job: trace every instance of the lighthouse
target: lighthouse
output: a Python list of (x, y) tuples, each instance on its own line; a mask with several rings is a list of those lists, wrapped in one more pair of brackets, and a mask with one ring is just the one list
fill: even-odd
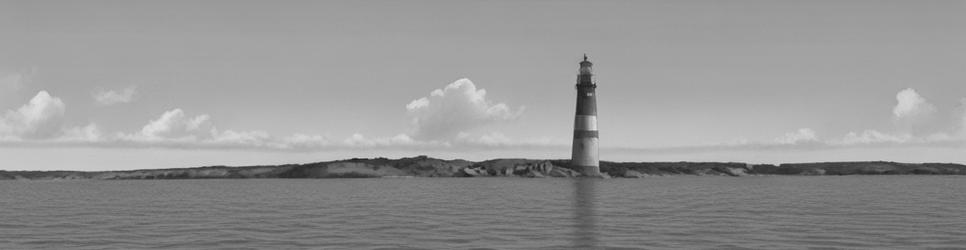
[(596, 83), (593, 81), (592, 64), (587, 58), (585, 53), (583, 59), (579, 64), (580, 66), (576, 84), (577, 94), (576, 109), (573, 141), (572, 150), (572, 164), (580, 168), (582, 172), (585, 176), (600, 176), (599, 159), (599, 153), (598, 149), (599, 141), (597, 124)]

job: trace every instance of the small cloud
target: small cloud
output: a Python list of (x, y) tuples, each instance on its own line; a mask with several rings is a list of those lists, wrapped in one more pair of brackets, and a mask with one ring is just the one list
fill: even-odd
[(61, 132), (63, 119), (66, 107), (60, 98), (54, 97), (45, 91), (40, 91), (27, 103), (15, 111), (11, 110), (6, 112), (0, 119), (0, 136), (10, 138), (45, 139), (53, 137), (57, 135)]
[(893, 109), (893, 117), (896, 128), (904, 133), (909, 133), (920, 136), (934, 132), (943, 127), (936, 118), (937, 107), (930, 103), (914, 89), (908, 88), (900, 91), (896, 94), (896, 98), (897, 102)]
[(211, 138), (204, 141), (210, 143), (224, 145), (236, 145), (259, 146), (266, 146), (271, 137), (267, 132), (261, 131), (239, 131), (229, 130), (221, 131), (213, 130)]
[(359, 133), (355, 133), (343, 141), (345, 146), (354, 147), (394, 147), (417, 146), (444, 145), (444, 143), (433, 141), (417, 141), (405, 134), (400, 134), (390, 137), (385, 137), (369, 138)]
[(830, 144), (843, 145), (869, 144), (890, 143), (905, 143), (913, 140), (912, 136), (908, 134), (897, 135), (889, 134), (874, 130), (865, 130), (861, 133), (851, 132), (847, 134), (840, 140), (830, 142)]
[(344, 140), (343, 141), (344, 144), (352, 146), (369, 144), (370, 140), (364, 137), (362, 134), (358, 133), (354, 133), (354, 134)]
[(780, 137), (775, 139), (775, 142), (779, 144), (796, 144), (812, 142), (817, 142), (818, 140), (815, 131), (809, 128), (801, 128), (796, 131), (787, 133)]
[(470, 148), (476, 148), (521, 147), (560, 147), (569, 146), (571, 142), (557, 138), (546, 137), (536, 138), (525, 138), (523, 139), (511, 137), (499, 132), (493, 132), (478, 134), (464, 133), (459, 133), (456, 139), (453, 140), (453, 145), (457, 147)]
[(512, 120), (520, 116), (524, 112), (522, 108), (510, 108), (506, 103), (497, 103), (487, 99), (485, 89), (478, 89), (473, 82), (464, 78), (456, 81), (441, 89), (433, 90), (428, 97), (417, 98), (405, 106), (415, 128), (413, 135), (415, 139), (436, 141), (454, 139), (460, 132), (468, 132), (473, 129), (497, 122)]
[(910, 118), (914, 118), (918, 116), (933, 114), (936, 110), (935, 106), (930, 103), (915, 90), (911, 88), (909, 88), (899, 91), (896, 96), (897, 102), (896, 106), (893, 109), (893, 113), (896, 119)]
[(281, 148), (315, 148), (327, 146), (331, 145), (331, 143), (327, 137), (320, 135), (313, 135), (297, 133), (283, 138), (274, 146)]
[(97, 142), (103, 139), (102, 134), (97, 125), (93, 123), (80, 127), (65, 127), (64, 118), (66, 106), (60, 98), (52, 96), (47, 91), (40, 91), (26, 104), (15, 110), (8, 110), (0, 119), (0, 142), (49, 142), (58, 143), (63, 142), (72, 143), (85, 142), (83, 143)]
[(472, 142), (481, 144), (489, 146), (506, 145), (512, 144), (514, 141), (502, 133), (494, 132), (493, 133), (485, 134), (474, 140), (469, 140)]
[(74, 127), (65, 129), (62, 136), (57, 138), (56, 141), (69, 142), (98, 142), (104, 139), (102, 133), (97, 125), (93, 123), (87, 125), (82, 127)]
[(137, 141), (159, 141), (170, 140), (193, 141), (203, 137), (210, 136), (213, 132), (213, 127), (209, 120), (210, 116), (204, 114), (192, 117), (186, 116), (184, 111), (180, 109), (173, 109), (164, 113), (157, 119), (149, 121), (138, 133), (126, 135), (122, 135), (125, 139)]
[(107, 106), (122, 103), (129, 103), (133, 101), (137, 92), (136, 87), (132, 86), (119, 90), (103, 90), (96, 92), (92, 95), (94, 99), (98, 104)]

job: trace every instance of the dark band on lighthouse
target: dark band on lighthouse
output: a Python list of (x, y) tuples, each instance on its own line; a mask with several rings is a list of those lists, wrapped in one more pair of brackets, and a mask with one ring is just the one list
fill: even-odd
[(598, 151), (599, 135), (597, 125), (596, 84), (593, 80), (592, 63), (588, 61), (585, 54), (584, 59), (580, 64), (580, 67), (576, 85), (577, 93), (577, 97), (572, 154), (572, 164), (579, 167), (583, 170), (584, 175), (591, 176), (600, 176)]
[(598, 131), (582, 130), (575, 130), (574, 133), (574, 138), (598, 138)]

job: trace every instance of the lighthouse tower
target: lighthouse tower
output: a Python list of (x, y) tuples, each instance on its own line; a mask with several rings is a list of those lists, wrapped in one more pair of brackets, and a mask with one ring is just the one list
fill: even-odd
[(583, 174), (587, 176), (600, 176), (598, 147), (599, 143), (597, 123), (596, 84), (592, 78), (592, 63), (588, 61), (585, 53), (584, 60), (580, 63), (580, 67), (576, 85), (577, 95), (576, 110), (572, 151), (572, 164), (581, 168)]

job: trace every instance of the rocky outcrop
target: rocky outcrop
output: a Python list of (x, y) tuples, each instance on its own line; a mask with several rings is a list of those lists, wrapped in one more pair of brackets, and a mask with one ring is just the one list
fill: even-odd
[(625, 170), (623, 177), (630, 178), (642, 178), (647, 176), (647, 175), (634, 170)]
[(512, 159), (498, 159), (488, 161), (480, 162), (463, 168), (460, 174), (455, 175), (459, 177), (480, 177), (489, 176), (518, 177), (542, 178), (545, 177), (578, 177), (582, 175), (574, 170), (560, 166), (554, 165), (552, 161), (542, 160)]
[[(563, 178), (581, 177), (580, 172), (566, 160), (499, 159), (477, 162), (461, 160), (446, 160), (420, 156), (400, 159), (374, 158), (368, 159), (357, 158), (344, 160), (303, 164), (234, 167), (216, 166), (189, 168), (91, 172), (71, 171), (0, 171), (0, 180), (66, 180), (89, 179), (109, 180), (122, 179), (195, 179), (218, 178), (363, 178), (408, 176), (419, 177), (517, 177), (540, 178), (552, 177)], [(601, 171), (604, 176), (632, 178), (646, 178), (671, 175), (725, 176), (772, 175), (966, 175), (966, 165), (946, 163), (926, 163), (918, 164), (887, 162), (834, 162), (782, 164), (778, 165), (714, 162), (601, 162)]]

